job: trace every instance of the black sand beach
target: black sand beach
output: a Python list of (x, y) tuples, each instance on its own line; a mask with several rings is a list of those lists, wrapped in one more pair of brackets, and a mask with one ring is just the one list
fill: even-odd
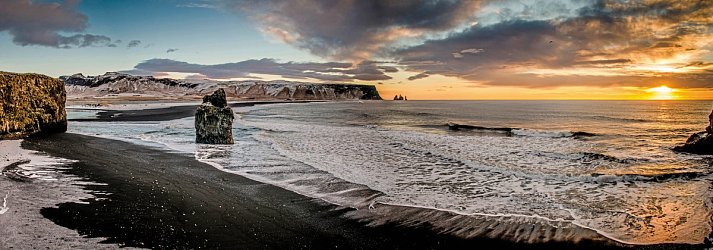
[(340, 249), (444, 249), (484, 247), (517, 248), (598, 248), (615, 246), (596, 242), (532, 244), (522, 244), (499, 240), (477, 238), (467, 240), (434, 232), (428, 229), (389, 225), (374, 227), (343, 217), (352, 209), (338, 207), (270, 185), (250, 180), (240, 176), (223, 172), (196, 160), (192, 156), (172, 153), (124, 142), (68, 133), (29, 139), (22, 143), (24, 148), (46, 152), (53, 156), (77, 160), (66, 172), (108, 185), (86, 186), (90, 190), (108, 193), (96, 200), (87, 200), (88, 204), (64, 203), (55, 208), (43, 208), (42, 214), (59, 225), (70, 228), (90, 237), (107, 237), (107, 241), (135, 247), (162, 248), (317, 249), (335, 248)]
[[(180, 106), (176, 106), (163, 108), (132, 110), (102, 110), (97, 113), (97, 118), (87, 119), (86, 118), (70, 119), (70, 121), (105, 121), (109, 122), (116, 121), (161, 121), (178, 119), (195, 115), (197, 105), (184, 105)], [(317, 101), (255, 101), (253, 102), (237, 102), (228, 104), (233, 108), (238, 107), (245, 107), (268, 104), (293, 103), (298, 103), (319, 102)]]

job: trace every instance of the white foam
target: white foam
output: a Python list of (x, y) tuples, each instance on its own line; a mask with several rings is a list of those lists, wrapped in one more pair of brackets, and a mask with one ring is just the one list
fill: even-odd
[(543, 131), (539, 130), (521, 129), (513, 129), (511, 132), (516, 135), (522, 136), (543, 137), (557, 138), (570, 137), (574, 135), (572, 132), (568, 131)]
[(0, 142), (0, 170), (4, 169), (10, 164), (19, 162), (23, 162), (11, 170), (14, 173), (27, 178), (46, 181), (57, 181), (61, 179), (66, 179), (63, 174), (57, 172), (67, 165), (76, 161), (68, 159), (54, 157), (34, 151), (21, 148), (22, 140), (5, 140)]
[(9, 190), (3, 199), (2, 207), (0, 207), (0, 215), (5, 214), (8, 210), (9, 212), (9, 206), (8, 208), (7, 201), (8, 197), (10, 194)]

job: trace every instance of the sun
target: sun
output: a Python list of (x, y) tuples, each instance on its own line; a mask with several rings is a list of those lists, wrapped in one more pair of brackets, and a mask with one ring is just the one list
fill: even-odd
[(676, 89), (670, 88), (664, 85), (661, 86), (657, 87), (646, 90), (648, 92), (653, 93), (653, 95), (649, 98), (652, 100), (671, 100), (676, 99), (676, 96), (672, 94), (676, 91)]

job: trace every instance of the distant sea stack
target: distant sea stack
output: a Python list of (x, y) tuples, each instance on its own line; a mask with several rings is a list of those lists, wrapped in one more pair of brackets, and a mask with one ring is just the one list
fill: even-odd
[(203, 98), (203, 103), (199, 106), (195, 115), (196, 141), (198, 143), (211, 144), (234, 144), (232, 133), (232, 124), (234, 116), (231, 108), (228, 106), (225, 93), (223, 89), (217, 89), (214, 93)]
[(678, 146), (674, 147), (675, 151), (691, 153), (698, 154), (702, 154), (713, 155), (713, 110), (708, 117), (709, 123), (705, 131), (696, 133), (689, 137), (685, 144)]
[(65, 132), (67, 129), (67, 121), (65, 109), (66, 94), (64, 84), (57, 79), (42, 75), (36, 74), (21, 74), (4, 72), (0, 72), (0, 97), (3, 101), (0, 104), (0, 139), (17, 139), (40, 133), (50, 133)]
[(197, 98), (210, 94), (220, 88), (224, 89), (226, 96), (247, 99), (280, 99), (303, 100), (382, 100), (375, 86), (371, 85), (331, 83), (310, 83), (286, 81), (229, 81), (161, 79), (148, 76), (136, 76), (120, 73), (111, 72), (98, 76), (86, 76), (79, 74), (59, 77), (66, 85), (68, 96), (72, 98), (86, 98), (119, 96), (172, 97), (180, 97), (193, 96)]

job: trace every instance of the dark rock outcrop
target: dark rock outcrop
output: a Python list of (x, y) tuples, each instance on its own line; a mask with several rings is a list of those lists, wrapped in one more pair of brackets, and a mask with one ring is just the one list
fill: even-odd
[(709, 113), (709, 126), (706, 127), (706, 132), (710, 134), (713, 134), (713, 110), (710, 115)]
[(709, 124), (706, 128), (706, 131), (696, 133), (690, 136), (687, 140), (685, 144), (678, 146), (674, 147), (673, 150), (681, 152), (684, 152), (696, 154), (702, 154), (713, 155), (713, 110), (709, 116)]
[(393, 100), (401, 100), (406, 101), (408, 100), (406, 96), (403, 96), (399, 94), (400, 95), (395, 95)]
[(203, 103), (209, 103), (217, 107), (222, 108), (227, 106), (227, 102), (224, 90), (222, 89), (218, 89), (218, 90), (213, 93), (214, 94), (208, 95), (203, 97)]
[(217, 89), (214, 93), (203, 98), (203, 103), (199, 106), (195, 115), (196, 141), (198, 143), (213, 144), (234, 144), (232, 133), (232, 123), (234, 116), (232, 110), (227, 104), (224, 89)]
[(382, 100), (375, 86), (373, 85), (344, 84), (310, 84), (315, 88), (320, 88), (320, 87), (332, 90), (335, 95), (335, 99), (350, 99), (373, 100)]
[(34, 134), (64, 132), (67, 130), (67, 123), (65, 107), (66, 95), (63, 83), (57, 79), (42, 75), (36, 74), (21, 74), (4, 72), (0, 72), (0, 98), (2, 101), (0, 104), (0, 139), (16, 139), (26, 137)]
[(58, 78), (66, 84), (71, 85), (85, 86), (89, 86), (92, 85), (93, 79), (94, 78), (84, 76), (82, 73), (76, 73), (76, 74), (69, 76), (61, 76)]

